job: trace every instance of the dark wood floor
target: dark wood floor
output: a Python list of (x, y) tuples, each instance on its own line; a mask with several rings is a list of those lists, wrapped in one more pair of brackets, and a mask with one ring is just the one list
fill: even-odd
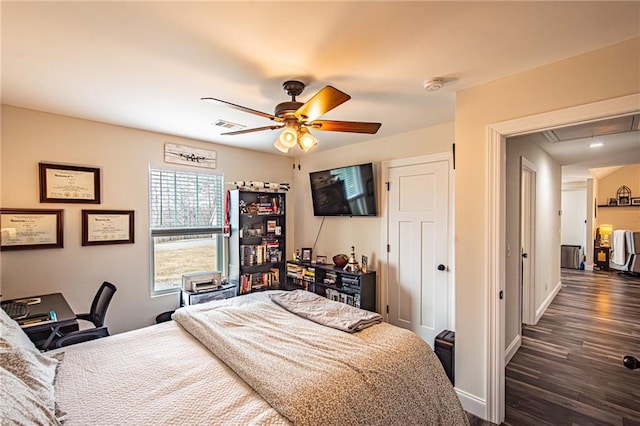
[(531, 425), (640, 425), (640, 370), (629, 370), (622, 365), (623, 355), (633, 355), (640, 358), (640, 278), (618, 276), (616, 272), (570, 270), (562, 269), (562, 289), (536, 326), (524, 326), (522, 346), (506, 368), (506, 416), (504, 425), (516, 426)]

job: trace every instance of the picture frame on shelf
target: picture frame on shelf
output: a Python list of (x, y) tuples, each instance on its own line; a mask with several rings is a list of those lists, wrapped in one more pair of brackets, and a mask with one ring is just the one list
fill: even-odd
[(610, 199), (609, 197), (608, 204), (610, 206), (617, 206), (618, 204), (618, 199), (616, 198), (611, 197)]
[(368, 256), (362, 255), (361, 258), (361, 272), (365, 273), (368, 272)]
[(620, 196), (617, 201), (619, 206), (630, 205), (630, 197), (628, 196)]
[(275, 220), (267, 220), (267, 232), (270, 233), (275, 233), (276, 231), (277, 225), (277, 221)]
[(634, 197), (632, 198), (631, 199), (631, 204), (629, 205), (636, 206), (640, 206), (640, 197)]
[(135, 242), (134, 235), (134, 210), (82, 210), (82, 246), (104, 245), (117, 244), (132, 244)]
[(310, 264), (312, 257), (312, 248), (302, 248), (301, 250), (301, 254), (300, 258), (301, 262), (309, 262)]
[(0, 209), (0, 219), (1, 237), (0, 250), (4, 251), (15, 250), (57, 248), (63, 248), (64, 210), (60, 209), (55, 210), (49, 209), (3, 209)]
[(321, 265), (325, 265), (327, 262), (327, 256), (321, 255), (317, 255), (316, 258), (316, 264)]
[(40, 203), (72, 203), (101, 204), (100, 167), (81, 166), (46, 163), (39, 163), (39, 179)]

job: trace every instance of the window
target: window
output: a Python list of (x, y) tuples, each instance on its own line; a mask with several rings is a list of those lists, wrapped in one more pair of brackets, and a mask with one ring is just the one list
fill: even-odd
[(181, 287), (182, 275), (187, 273), (209, 271), (221, 271), (223, 266), (223, 246), (224, 240), (222, 232), (224, 217), (224, 180), (222, 175), (168, 170), (150, 169), (149, 179), (150, 183), (150, 226), (152, 245), (152, 294), (160, 294), (173, 291)]

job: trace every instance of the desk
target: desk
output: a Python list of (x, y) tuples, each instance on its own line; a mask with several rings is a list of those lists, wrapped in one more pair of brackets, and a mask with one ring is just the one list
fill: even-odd
[(56, 315), (56, 320), (52, 322), (39, 323), (20, 326), (23, 330), (39, 349), (44, 350), (51, 349), (51, 345), (55, 337), (60, 336), (62, 331), (66, 332), (75, 331), (79, 329), (75, 314), (70, 307), (62, 293), (49, 294), (17, 299), (18, 300), (33, 298), (41, 298), (40, 303), (29, 305), (29, 316), (44, 314), (54, 311)]

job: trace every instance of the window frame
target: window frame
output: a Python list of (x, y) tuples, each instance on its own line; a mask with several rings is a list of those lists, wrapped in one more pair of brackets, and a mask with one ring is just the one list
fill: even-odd
[[(224, 237), (223, 226), (162, 227), (154, 228), (152, 224), (152, 216), (153, 212), (152, 203), (152, 172), (156, 171), (165, 172), (201, 175), (216, 176), (221, 179), (221, 199), (222, 209), (224, 209), (225, 197), (224, 180), (223, 173), (194, 171), (171, 167), (156, 167), (150, 166), (148, 172), (149, 193), (148, 191), (149, 214), (150, 268), (150, 277), (149, 279), (151, 296), (158, 296), (180, 292), (181, 288), (177, 287), (161, 290), (156, 290), (155, 273), (155, 238), (162, 237), (181, 236), (204, 235), (211, 234), (216, 240), (217, 247), (215, 264), (218, 271), (223, 271), (227, 252), (225, 245), (227, 240)], [(224, 210), (222, 221), (224, 222)]]

